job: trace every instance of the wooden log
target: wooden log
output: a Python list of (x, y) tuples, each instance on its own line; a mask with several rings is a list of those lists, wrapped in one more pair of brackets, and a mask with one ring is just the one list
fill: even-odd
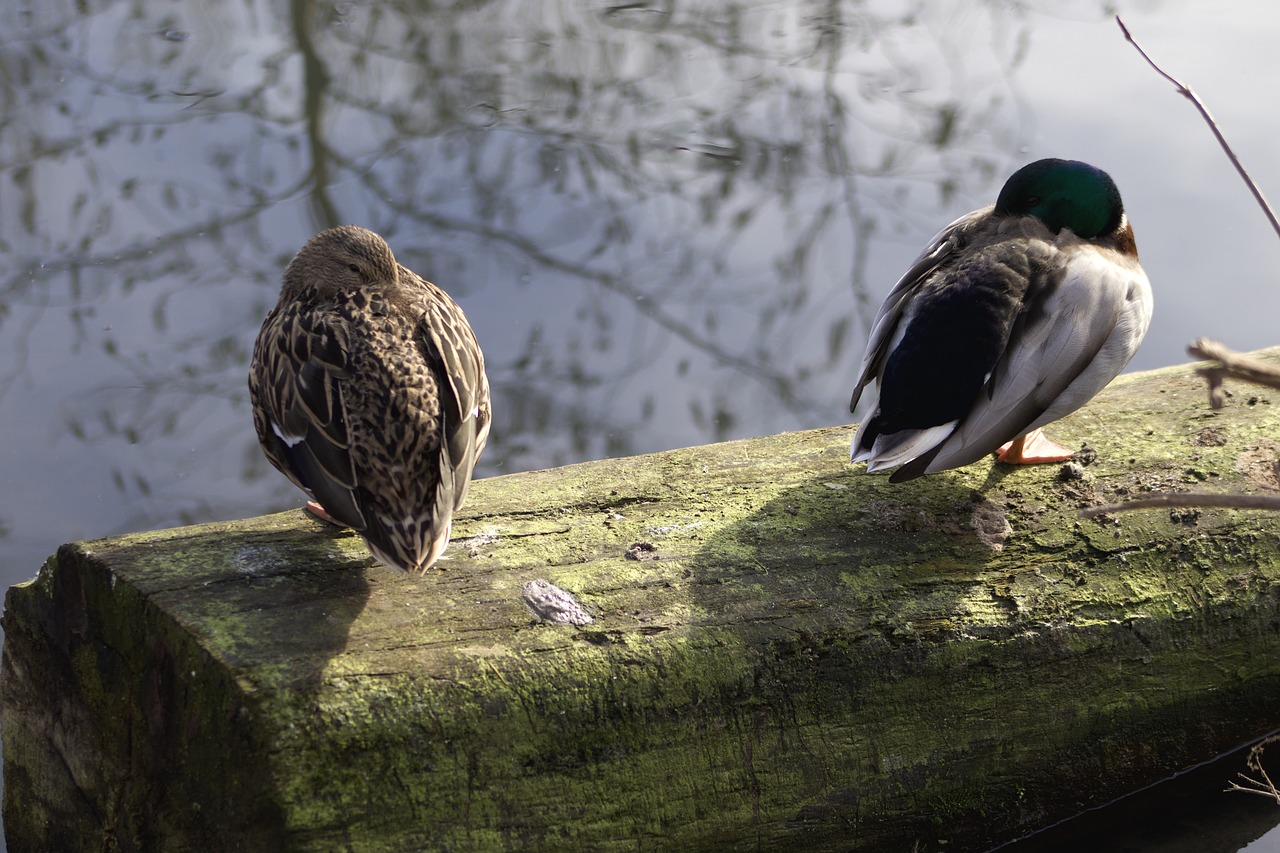
[[(848, 464), (849, 427), (795, 433), (480, 480), (441, 569), (420, 580), (375, 565), (357, 538), (294, 512), (67, 545), (5, 599), (3, 671), (4, 821), (11, 850), (512, 850), (607, 849), (970, 850), (1028, 832), (1239, 745), (1280, 723), (1280, 525), (1272, 514), (1221, 509), (1144, 511), (1082, 522), (1078, 508), (1156, 489), (1274, 492), (1280, 416), (1273, 393), (1238, 387), (1224, 411), (1211, 412), (1190, 366), (1125, 377), (1051, 432), (1060, 440), (1097, 449), (1094, 464), (1013, 468), (985, 463), (896, 486)], [(543, 578), (572, 594), (593, 621), (543, 622), (524, 601), (524, 585)]]

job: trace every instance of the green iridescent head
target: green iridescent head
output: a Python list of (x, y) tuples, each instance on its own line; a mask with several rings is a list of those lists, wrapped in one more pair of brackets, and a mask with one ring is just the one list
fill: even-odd
[(1079, 237), (1090, 239), (1115, 232), (1123, 219), (1123, 208), (1118, 188), (1107, 173), (1084, 162), (1055, 159), (1043, 159), (1022, 167), (1007, 180), (999, 195), (995, 207), (996, 215), (1034, 215), (1056, 234), (1067, 227)]

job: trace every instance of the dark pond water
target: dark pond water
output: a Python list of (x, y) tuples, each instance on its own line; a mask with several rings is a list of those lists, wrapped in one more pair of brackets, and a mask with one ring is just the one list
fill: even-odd
[[(26, 580), (62, 541), (262, 513), (298, 504), (299, 495), (265, 463), (251, 432), (245, 386), (247, 355), (285, 263), (310, 234), (333, 223), (358, 222), (383, 232), (401, 260), (451, 291), (466, 309), (487, 354), (496, 418), (482, 476), (849, 421), (845, 405), (871, 313), (932, 232), (959, 214), (990, 202), (1010, 171), (1043, 155), (1086, 159), (1110, 171), (1122, 190), (1158, 300), (1153, 328), (1134, 369), (1185, 362), (1184, 343), (1204, 333), (1243, 349), (1275, 344), (1277, 241), (1191, 107), (1142, 63), (1110, 20), (1111, 4), (1095, 2), (520, 2), (70, 2), (10, 0), (0, 6), (0, 583)], [(1257, 179), (1280, 196), (1274, 103), (1280, 3), (1134, 1), (1119, 8), (1145, 45), (1204, 96)], [(1240, 840), (1196, 849), (1237, 850)]]

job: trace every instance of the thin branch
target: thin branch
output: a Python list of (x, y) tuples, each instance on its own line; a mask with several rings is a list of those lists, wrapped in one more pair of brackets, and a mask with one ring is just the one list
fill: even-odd
[(1273, 734), (1251, 747), (1246, 763), (1247, 768), (1257, 773), (1262, 779), (1255, 779), (1242, 772), (1236, 774), (1246, 784), (1242, 785), (1234, 781), (1228, 781), (1228, 786), (1225, 791), (1230, 792), (1235, 791), (1259, 795), (1272, 799), (1280, 804), (1280, 792), (1262, 765), (1262, 757), (1266, 747), (1276, 742), (1278, 738)]
[(1202, 493), (1159, 493), (1123, 503), (1090, 507), (1080, 510), (1079, 517), (1086, 518), (1128, 510), (1161, 507), (1195, 507), (1199, 508), (1216, 507), (1239, 509), (1247, 509), (1280, 510), (1280, 496)]
[(1221, 409), (1224, 403), (1223, 379), (1229, 378), (1264, 386), (1276, 390), (1280, 390), (1280, 368), (1247, 355), (1238, 353), (1217, 342), (1199, 337), (1188, 346), (1189, 354), (1216, 364), (1197, 368), (1197, 374), (1206, 379), (1209, 387), (1211, 409)]
[[(1277, 789), (1270, 777), (1259, 761), (1254, 762), (1254, 769), (1258, 772), (1261, 777), (1261, 782), (1273, 797), (1280, 799), (1280, 794), (1277, 793)], [(1250, 781), (1256, 781), (1247, 777), (1243, 777)]]
[(1220, 131), (1215, 121), (1207, 109), (1192, 89), (1157, 65), (1133, 37), (1118, 14), (1116, 20), (1125, 37), (1156, 72), (1175, 86), (1179, 93), (1190, 100), (1206, 121), (1215, 137), (1263, 210), (1271, 225), (1280, 237), (1280, 222), (1261, 191), (1252, 179)]
[(1269, 789), (1259, 782), (1242, 773), (1238, 776), (1246, 782), (1249, 787), (1242, 786), (1233, 781), (1228, 781), (1228, 787), (1224, 789), (1224, 792), (1239, 792), (1259, 795), (1280, 803), (1280, 791), (1277, 791), (1274, 787)]

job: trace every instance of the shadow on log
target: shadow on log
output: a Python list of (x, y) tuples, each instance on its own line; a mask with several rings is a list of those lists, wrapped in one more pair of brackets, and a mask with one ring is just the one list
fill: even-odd
[[(1163, 510), (1081, 522), (1077, 509), (1157, 490), (1274, 491), (1280, 417), (1272, 392), (1239, 392), (1220, 413), (1208, 411), (1203, 382), (1181, 367), (1123, 377), (1090, 405), (1052, 429), (1056, 439), (1096, 449), (1094, 464), (1013, 469), (985, 463), (895, 486), (848, 465), (849, 427), (796, 433), (480, 480), (440, 570), (418, 580), (376, 566), (357, 537), (314, 522), (300, 512), (67, 545), (6, 598), (3, 668), (4, 821), (11, 849), (105, 850), (572, 849), (973, 850), (1032, 831), (1246, 742), (1280, 723), (1280, 519), (1257, 512)], [(594, 619), (581, 626), (540, 622), (522, 600), (522, 585), (542, 577), (570, 592)]]

